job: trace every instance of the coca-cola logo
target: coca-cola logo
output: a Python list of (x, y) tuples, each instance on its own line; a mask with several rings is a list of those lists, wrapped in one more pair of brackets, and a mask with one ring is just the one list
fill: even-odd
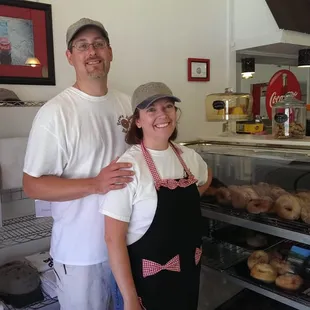
[[(272, 109), (272, 106), (276, 104), (276, 103), (284, 100), (286, 94), (283, 95), (277, 95), (277, 92), (273, 92), (270, 98), (269, 105)], [(292, 94), (295, 98), (298, 94), (298, 92), (289, 92), (287, 94)]]
[(266, 109), (269, 119), (272, 119), (272, 107), (277, 103), (284, 100), (287, 93), (290, 93), (294, 97), (299, 100), (301, 100), (301, 90), (299, 82), (294, 73), (288, 70), (284, 69), (280, 70), (273, 75), (270, 80), (266, 92), (266, 97), (265, 101)]

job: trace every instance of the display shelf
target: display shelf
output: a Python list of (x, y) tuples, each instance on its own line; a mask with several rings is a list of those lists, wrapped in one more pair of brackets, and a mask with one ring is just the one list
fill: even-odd
[(273, 235), (278, 237), (295, 241), (310, 245), (310, 225), (297, 221), (283, 220), (273, 215), (261, 214), (257, 215), (235, 209), (224, 207), (201, 200), (201, 210), (203, 216), (211, 219), (220, 221), (235, 225), (254, 230)]
[[(214, 310), (240, 310), (238, 309), (247, 310), (262, 310), (260, 309), (269, 310), (294, 310), (294, 308), (285, 305), (267, 297), (257, 293), (248, 289), (244, 289), (237, 294)], [(252, 301), (255, 300), (255, 303)]]
[[(47, 306), (54, 304), (58, 302), (58, 300), (57, 298), (53, 298), (49, 297), (43, 290), (44, 300), (40, 302), (34, 303), (26, 307), (20, 308), (18, 309), (25, 310), (34, 310), (41, 309)], [(17, 309), (9, 305), (5, 305), (5, 310), (15, 310)]]
[(44, 238), (51, 236), (52, 225), (53, 221), (52, 218), (47, 217), (37, 218), (34, 214), (25, 216), (4, 220), (3, 225), (0, 229), (0, 249), (11, 246)]
[(227, 277), (233, 282), (241, 286), (249, 289), (255, 292), (270, 298), (278, 301), (288, 306), (294, 307), (295, 308), (299, 310), (309, 310), (310, 308), (310, 302), (309, 302), (305, 300), (294, 296), (288, 293), (276, 291), (278, 292), (276, 292), (268, 288), (262, 286), (256, 285), (258, 284), (244, 279), (243, 278), (233, 274), (227, 274)]
[(202, 248), (203, 252), (202, 259), (202, 265), (207, 266), (218, 271), (222, 271), (229, 268), (238, 262), (243, 260), (249, 256), (251, 252), (241, 247), (217, 240), (210, 238), (204, 238)]

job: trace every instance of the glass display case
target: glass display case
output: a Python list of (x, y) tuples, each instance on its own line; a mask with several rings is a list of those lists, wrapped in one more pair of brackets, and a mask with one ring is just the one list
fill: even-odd
[[(209, 229), (209, 238), (203, 247), (208, 248), (210, 242), (220, 244), (217, 248), (219, 252), (218, 259), (221, 263), (214, 261), (216, 249), (212, 249), (212, 255), (208, 254), (208, 250), (204, 249), (203, 261), (204, 268), (213, 268), (225, 273), (229, 279), (242, 286), (292, 307), (296, 309), (310, 309), (310, 140), (299, 142), (289, 141), (281, 144), (275, 140), (259, 140), (253, 141), (249, 139), (226, 140), (222, 138), (203, 141), (196, 141), (182, 144), (197, 151), (208, 164), (213, 174), (213, 179), (210, 187), (201, 200), (202, 215), (209, 220), (213, 220), (213, 228)], [(250, 266), (249, 261), (258, 255), (260, 257)], [(259, 277), (264, 273), (270, 275), (268, 279)], [(286, 266), (285, 272), (278, 266)], [(276, 258), (270, 253), (276, 253)], [(254, 264), (258, 270), (253, 269)]]

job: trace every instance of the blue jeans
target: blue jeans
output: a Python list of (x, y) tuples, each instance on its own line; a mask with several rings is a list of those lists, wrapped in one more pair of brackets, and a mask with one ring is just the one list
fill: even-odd
[(124, 304), (122, 296), (115, 279), (112, 273), (111, 278), (111, 289), (113, 302), (114, 308), (114, 310), (124, 310)]

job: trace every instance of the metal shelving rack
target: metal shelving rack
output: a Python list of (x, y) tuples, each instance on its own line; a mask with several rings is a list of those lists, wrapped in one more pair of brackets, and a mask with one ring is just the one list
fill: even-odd
[[(52, 225), (53, 221), (52, 218), (45, 218), (47, 217), (38, 218), (34, 215), (29, 215), (10, 219), (3, 221), (3, 227), (0, 228), (0, 250), (8, 247), (49, 237), (51, 236)], [(57, 298), (52, 298), (48, 296), (45, 292), (43, 292), (44, 300), (40, 302), (35, 303), (27, 307), (21, 308), (24, 310), (34, 310), (41, 309), (47, 306), (58, 302)], [(10, 310), (14, 310), (16, 309), (9, 305), (5, 305), (5, 309)], [(20, 199), (24, 199), (22, 195)]]
[(0, 229), (0, 249), (11, 246), (40, 239), (52, 236), (51, 235), (52, 223), (52, 218), (36, 218), (35, 215), (26, 215), (28, 216), (19, 217), (11, 219), (5, 220), (2, 227)]
[[(43, 290), (44, 299), (43, 301), (35, 303), (29, 306), (21, 308), (21, 310), (34, 310), (41, 309), (49, 305), (51, 305), (57, 302), (58, 302), (57, 298), (53, 298), (49, 297)], [(15, 310), (17, 309), (9, 305), (6, 305), (6, 310)]]
[[(271, 215), (256, 215), (234, 209), (223, 207), (203, 201), (201, 201), (201, 208), (203, 216), (210, 219), (258, 231), (300, 243), (310, 245), (310, 226), (306, 224), (296, 221), (289, 221), (283, 220)], [(202, 258), (203, 268), (210, 268), (225, 273), (228, 279), (237, 284), (270, 298), (274, 299), (294, 308), (301, 310), (306, 310), (310, 309), (310, 302), (292, 294), (279, 290), (275, 291), (264, 285), (257, 285), (256, 281), (251, 281), (240, 276), (234, 271), (234, 265), (243, 260), (247, 257), (249, 252), (241, 248), (231, 245), (223, 243), (217, 243), (217, 252), (214, 248), (215, 242), (208, 240), (208, 243), (211, 243), (211, 248), (216, 259), (214, 260), (208, 256), (208, 251), (202, 254), (207, 256)], [(223, 256), (218, 256), (219, 252)], [(308, 295), (310, 297), (310, 288)], [(207, 248), (210, 244), (206, 244)]]

